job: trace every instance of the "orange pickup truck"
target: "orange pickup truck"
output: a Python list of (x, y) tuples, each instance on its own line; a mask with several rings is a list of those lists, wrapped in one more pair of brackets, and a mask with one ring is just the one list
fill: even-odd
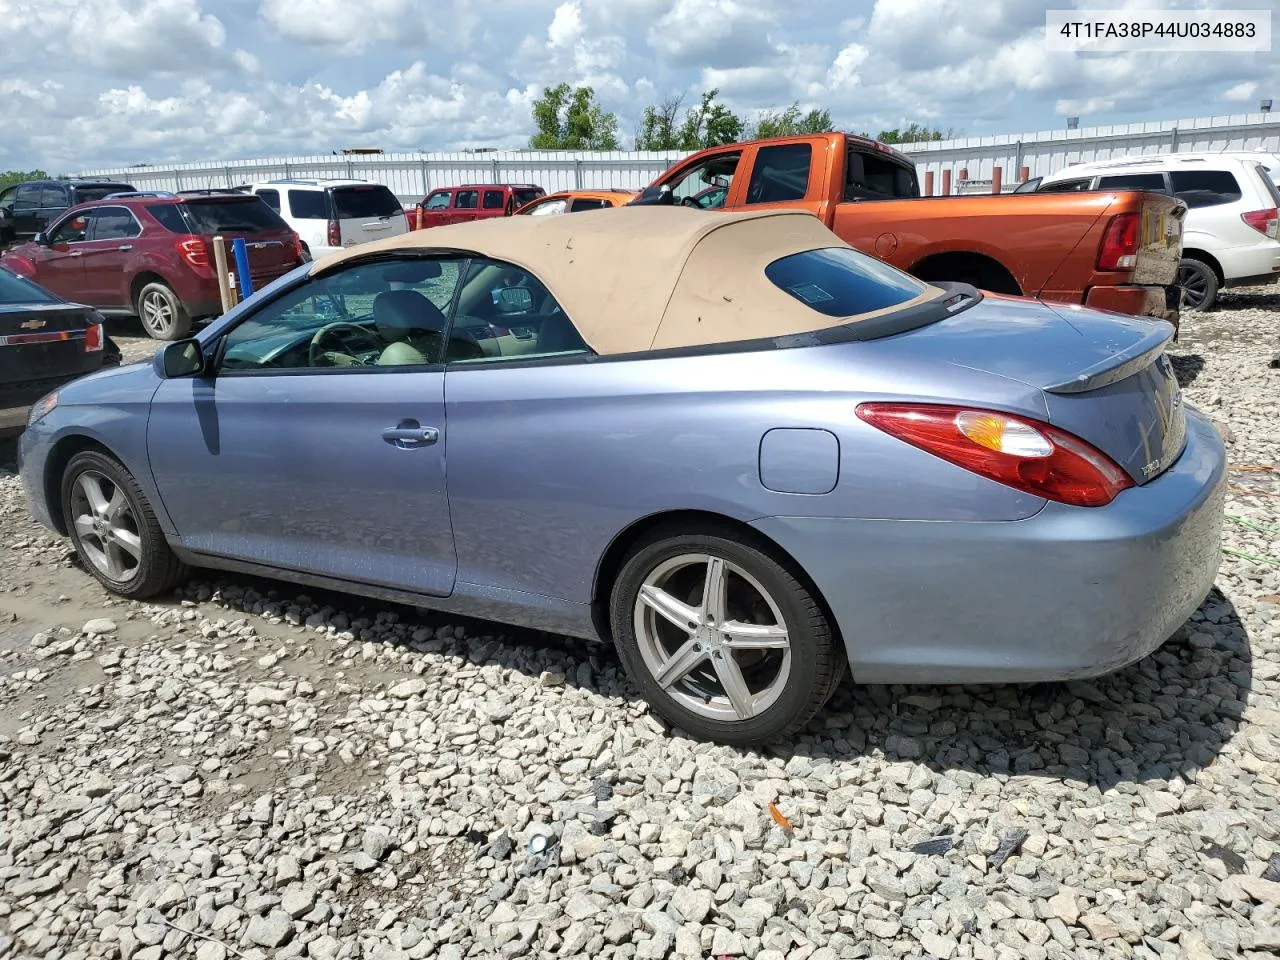
[(707, 149), (688, 157), (660, 176), (633, 203), (675, 203), (719, 211), (755, 207), (801, 207), (811, 210), (847, 243), (923, 279), (963, 281), (992, 292), (1019, 295), (1177, 321), (1181, 290), (1176, 283), (1186, 205), (1162, 194), (1131, 191), (1088, 193), (1034, 193), (921, 198), (914, 164), (903, 154), (879, 142), (838, 132), (739, 143)]

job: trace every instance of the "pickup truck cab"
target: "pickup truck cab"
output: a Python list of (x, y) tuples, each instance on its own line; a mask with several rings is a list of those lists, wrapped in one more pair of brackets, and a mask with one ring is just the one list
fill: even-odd
[(1179, 307), (1178, 266), (1186, 205), (1173, 198), (1129, 189), (1104, 193), (975, 195), (921, 198), (914, 163), (902, 153), (875, 141), (838, 132), (730, 144), (697, 152), (660, 175), (635, 203), (675, 203), (710, 210), (780, 207), (807, 208), (848, 244), (928, 281), (962, 281), (994, 293), (1025, 296), (1130, 314), (1155, 316), (1177, 323)]
[(546, 194), (544, 188), (531, 184), (466, 184), (435, 189), (417, 205), (416, 222), (412, 224), (412, 230), (495, 217), (510, 216), (518, 209)]

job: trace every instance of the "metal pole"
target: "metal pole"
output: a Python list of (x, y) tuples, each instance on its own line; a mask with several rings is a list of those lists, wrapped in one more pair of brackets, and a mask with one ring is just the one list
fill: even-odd
[(575, 160), (574, 167), (575, 189), (582, 189), (582, 160), (579, 158)]
[(236, 237), (233, 242), (233, 248), (237, 269), (239, 294), (242, 300), (252, 295), (253, 289), (246, 242), (243, 237)]
[(430, 192), (429, 179), (428, 175), (427, 162), (425, 158), (420, 158), (420, 167), (422, 186), (422, 193), (424, 197)]
[(1177, 152), (1179, 143), (1179, 130), (1177, 126), (1174, 126), (1170, 132), (1171, 136), (1170, 138), (1171, 142), (1171, 152)]

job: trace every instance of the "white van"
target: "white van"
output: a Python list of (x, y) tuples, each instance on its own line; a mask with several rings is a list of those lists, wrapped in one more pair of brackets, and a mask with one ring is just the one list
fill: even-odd
[(257, 195), (283, 218), (300, 237), (309, 256), (314, 260), (343, 248), (408, 232), (407, 218), (400, 203), (392, 191), (384, 185), (360, 180), (338, 179), (297, 179), (291, 178), (254, 183), (240, 189)]
[(1270, 175), (1275, 171), (1256, 154), (1208, 153), (1133, 156), (1070, 166), (1043, 178), (1035, 188), (1036, 192), (1115, 190), (1144, 190), (1172, 195), (1184, 201), (1189, 208), (1183, 229), (1183, 248), (1179, 282), (1183, 289), (1183, 310), (1209, 310), (1215, 305), (1220, 288), (1280, 282), (1280, 189)]

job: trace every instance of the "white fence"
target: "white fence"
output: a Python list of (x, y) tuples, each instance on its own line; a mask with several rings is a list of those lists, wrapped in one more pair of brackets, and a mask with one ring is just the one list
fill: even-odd
[[(681, 152), (615, 151), (479, 151), (458, 153), (398, 153), (352, 156), (319, 156), (188, 163), (85, 171), (82, 176), (105, 177), (126, 181), (141, 189), (166, 190), (231, 187), (252, 181), (286, 177), (351, 177), (386, 184), (405, 202), (415, 202), (436, 187), (472, 182), (531, 182), (549, 190), (614, 187), (640, 189), (682, 156)], [(1069, 164), (1132, 154), (1195, 151), (1255, 150), (1280, 153), (1280, 120), (1260, 113), (969, 138), (906, 145), (901, 148), (915, 159), (923, 188), (927, 173), (933, 173), (934, 193), (941, 193), (944, 170), (957, 181), (964, 170), (969, 180), (990, 180), (995, 167), (1001, 167), (1005, 190), (1017, 183), (1023, 166), (1032, 177), (1054, 172)]]

